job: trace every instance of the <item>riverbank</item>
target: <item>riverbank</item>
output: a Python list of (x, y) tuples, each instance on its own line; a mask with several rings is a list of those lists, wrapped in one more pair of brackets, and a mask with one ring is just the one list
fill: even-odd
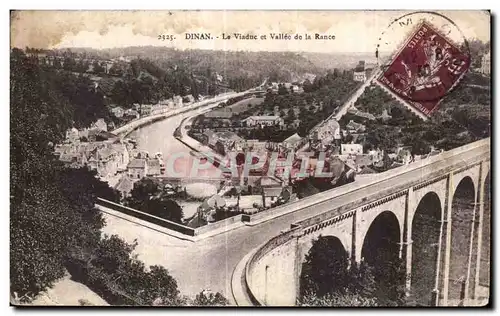
[(181, 108), (176, 109), (163, 113), (156, 114), (143, 117), (132, 121), (110, 132), (114, 134), (124, 138), (135, 130), (148, 125), (159, 121), (167, 118), (195, 110), (205, 106), (209, 109), (216, 107), (218, 102), (226, 101), (231, 98), (241, 96), (250, 92), (245, 90), (244, 92), (234, 93), (228, 93), (216, 96), (216, 97), (198, 102)]

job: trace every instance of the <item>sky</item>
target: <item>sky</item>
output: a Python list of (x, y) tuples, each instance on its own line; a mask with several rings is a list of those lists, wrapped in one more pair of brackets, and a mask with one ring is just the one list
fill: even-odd
[[(206, 49), (262, 51), (283, 51), (341, 53), (352, 52), (373, 53), (378, 43), (381, 51), (391, 51), (397, 48), (409, 35), (417, 23), (423, 18), (432, 19), (431, 23), (445, 32), (451, 32), (448, 36), (458, 43), (465, 38), (470, 39), (475, 38), (485, 41), (490, 40), (490, 14), (484, 11), (440, 11), (439, 13), (449, 18), (453, 23), (437, 15), (426, 13), (413, 14), (392, 22), (411, 11), (14, 11), (11, 15), (11, 47), (57, 48), (88, 47), (99, 49), (132, 46), (163, 46), (181, 49)], [(234, 38), (223, 40), (222, 33), (231, 34), (236, 32), (243, 34), (253, 34), (259, 36), (259, 40), (238, 40)], [(282, 33), (302, 35), (303, 40), (272, 40), (269, 33)], [(211, 33), (213, 40), (186, 40), (185, 33), (203, 33)], [(336, 39), (314, 40), (315, 33), (326, 35), (334, 35)], [(175, 35), (175, 40), (159, 40), (158, 35)], [(304, 34), (311, 34), (312, 40), (306, 40)], [(260, 35), (266, 35), (267, 39), (260, 39)]]

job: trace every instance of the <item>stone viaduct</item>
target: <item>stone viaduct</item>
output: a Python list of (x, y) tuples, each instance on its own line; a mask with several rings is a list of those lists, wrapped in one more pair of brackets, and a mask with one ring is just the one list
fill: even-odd
[(421, 305), (442, 306), (471, 305), (478, 296), (483, 283), (489, 283), (489, 260), (482, 251), (489, 254), (490, 228), (489, 184), (490, 180), (490, 139), (485, 139), (409, 165), (405, 168), (398, 168), (382, 174), (369, 184), (364, 184), (347, 192), (336, 190), (326, 193), (330, 195), (309, 206), (316, 209), (323, 208), (325, 212), (313, 214), (310, 218), (291, 224), (290, 229), (276, 236), (254, 250), (239, 262), (241, 269), (233, 274), (233, 283), (240, 284), (244, 295), (234, 295), (237, 305), (295, 305), (298, 297), (302, 265), (315, 239), (320, 236), (330, 236), (347, 255), (352, 263), (370, 259), (383, 246), (405, 262), (406, 269), (406, 288), (408, 293), (414, 293)]

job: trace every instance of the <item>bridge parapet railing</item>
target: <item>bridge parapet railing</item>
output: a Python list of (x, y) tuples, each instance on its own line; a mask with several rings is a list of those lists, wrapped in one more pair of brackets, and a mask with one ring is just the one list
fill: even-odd
[(195, 236), (196, 230), (190, 227), (171, 221), (162, 218), (143, 212), (113, 202), (102, 198), (97, 198), (97, 202), (96, 204), (137, 218), (160, 226), (166, 228), (170, 229), (189, 236)]
[(297, 234), (301, 233), (302, 227), (296, 224), (292, 224), (291, 229), (287, 231), (283, 232), (276, 236), (272, 238), (264, 244), (259, 247), (250, 257), (246, 264), (245, 269), (245, 286), (248, 294), (252, 302), (257, 305), (264, 306), (263, 300), (255, 295), (255, 291), (253, 289), (252, 274), (256, 266), (263, 257), (264, 257), (271, 251), (279, 246), (284, 244), (297, 236)]

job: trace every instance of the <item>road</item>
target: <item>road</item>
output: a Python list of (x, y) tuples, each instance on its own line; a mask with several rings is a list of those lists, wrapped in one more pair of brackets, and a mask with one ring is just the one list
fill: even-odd
[(148, 229), (140, 228), (135, 224), (113, 217), (107, 217), (107, 226), (102, 230), (109, 234), (113, 233), (118, 234), (128, 242), (137, 239), (139, 245), (136, 249), (139, 258), (149, 265), (157, 264), (165, 266), (177, 281), (181, 293), (187, 295), (193, 295), (205, 289), (222, 292), (228, 298), (231, 294), (229, 285), (232, 272), (238, 263), (247, 253), (290, 227), (291, 224), (331, 210), (332, 205), (339, 206), (354, 202), (358, 202), (362, 199), (381, 192), (420, 179), (428, 180), (430, 175), (448, 168), (453, 163), (459, 164), (485, 154), (489, 155), (490, 147), (489, 139), (465, 146), (467, 150), (463, 147), (457, 150), (442, 153), (433, 157), (382, 173), (375, 179), (361, 183), (354, 182), (338, 188), (332, 189), (281, 207), (279, 211), (283, 210), (279, 217), (269, 218), (252, 226), (243, 226), (222, 234), (206, 238), (195, 243), (181, 240)]
[[(372, 72), (369, 78), (358, 88), (354, 91), (347, 101), (342, 104), (337, 111), (333, 113), (328, 117), (324, 120), (315, 126), (313, 128), (309, 133), (311, 136), (315, 130), (316, 130), (332, 119), (339, 121), (347, 112), (350, 107), (353, 106), (356, 101), (363, 93), (366, 87), (371, 85), (372, 80), (376, 78), (380, 73), (379, 68), (375, 68)], [(297, 151), (303, 151), (307, 150), (309, 145), (305, 144)]]
[(332, 116), (338, 121), (346, 114), (348, 109), (352, 106), (363, 93), (366, 87), (367, 87), (371, 84), (372, 80), (376, 78), (380, 73), (378, 66), (377, 68), (374, 68), (370, 76), (349, 98), (343, 105), (342, 104), (336, 114), (333, 115), (326, 119), (328, 120), (332, 118)]

